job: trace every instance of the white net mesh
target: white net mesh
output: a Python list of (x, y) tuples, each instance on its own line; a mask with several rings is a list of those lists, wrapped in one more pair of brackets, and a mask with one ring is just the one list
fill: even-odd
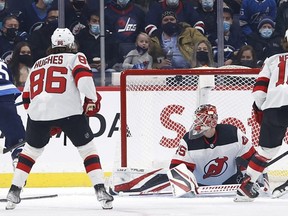
[[(136, 71), (126, 71), (121, 78), (121, 128), (128, 128), (122, 132), (122, 159), (122, 166), (149, 168), (168, 168), (171, 158), (183, 135), (188, 131), (192, 124), (194, 111), (198, 107), (199, 99), (198, 83), (200, 74), (204, 76), (214, 74), (214, 81), (215, 85), (208, 94), (204, 95), (209, 103), (217, 107), (219, 117), (218, 123), (231, 124), (236, 126), (242, 130), (256, 147), (258, 145), (259, 129), (259, 125), (254, 121), (252, 109), (253, 99), (251, 94), (255, 79), (258, 71), (245, 68), (236, 69), (235, 67), (222, 69), (180, 70)], [(271, 174), (276, 177), (283, 176), (287, 177), (287, 163), (281, 161), (275, 163), (275, 167), (271, 166)]]

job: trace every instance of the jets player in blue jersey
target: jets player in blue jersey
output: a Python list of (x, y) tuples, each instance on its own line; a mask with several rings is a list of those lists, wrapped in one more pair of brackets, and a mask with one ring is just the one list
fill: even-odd
[[(25, 130), (22, 121), (20, 117), (17, 113), (15, 102), (16, 99), (21, 93), (15, 86), (13, 83), (13, 79), (11, 73), (10, 73), (6, 64), (1, 58), (0, 61), (0, 130), (3, 134), (5, 138), (5, 148), (10, 148), (19, 143), (24, 142), (25, 138)], [(12, 159), (13, 163), (17, 163), (18, 158), (18, 154), (22, 151), (22, 146), (13, 150), (11, 154)]]

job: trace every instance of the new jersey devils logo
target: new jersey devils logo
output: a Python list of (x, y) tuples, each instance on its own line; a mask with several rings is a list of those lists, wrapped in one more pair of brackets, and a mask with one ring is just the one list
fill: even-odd
[(219, 157), (210, 161), (209, 162), (204, 168), (205, 175), (204, 173), (203, 178), (204, 179), (205, 179), (209, 177), (217, 177), (224, 173), (228, 167), (228, 165), (226, 161), (228, 160), (228, 157), (224, 156), (226, 157), (220, 158)]

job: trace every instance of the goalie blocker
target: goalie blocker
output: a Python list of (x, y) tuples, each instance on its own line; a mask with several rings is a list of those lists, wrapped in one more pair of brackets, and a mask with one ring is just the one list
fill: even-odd
[(179, 165), (169, 170), (167, 173), (172, 189), (173, 196), (177, 197), (188, 196), (194, 196), (195, 194), (199, 194), (198, 190), (199, 186), (198, 187), (197, 181), (194, 175), (191, 171), (187, 169), (186, 165), (182, 163), (182, 164)]

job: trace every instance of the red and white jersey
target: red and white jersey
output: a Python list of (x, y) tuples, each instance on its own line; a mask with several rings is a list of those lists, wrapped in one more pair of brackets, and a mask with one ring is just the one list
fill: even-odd
[(80, 93), (94, 101), (97, 101), (96, 91), (92, 76), (92, 72), (85, 56), (83, 53), (71, 54), (73, 53), (63, 53), (59, 54), (52, 54), (35, 62), (26, 81), (23, 93), (23, 97), (30, 98), (30, 102), (28, 110), (28, 114), (32, 120), (46, 121), (59, 119), (62, 118), (83, 113), (82, 103)]
[(246, 160), (251, 158), (251, 157), (256, 151), (248, 139), (236, 126), (221, 124), (216, 125), (216, 132), (212, 139), (208, 139), (203, 136), (194, 140), (189, 139), (189, 133), (185, 134), (170, 164), (170, 169), (182, 163), (186, 165), (188, 169), (192, 171), (196, 178), (198, 183), (202, 185), (221, 185), (229, 178), (237, 173), (236, 157), (241, 157)]
[(277, 108), (288, 105), (288, 53), (284, 53), (280, 54), (277, 54), (270, 57), (265, 60), (263, 67), (260, 72), (254, 86), (253, 92), (253, 96), (256, 104), (259, 109), (264, 110), (270, 108)]

